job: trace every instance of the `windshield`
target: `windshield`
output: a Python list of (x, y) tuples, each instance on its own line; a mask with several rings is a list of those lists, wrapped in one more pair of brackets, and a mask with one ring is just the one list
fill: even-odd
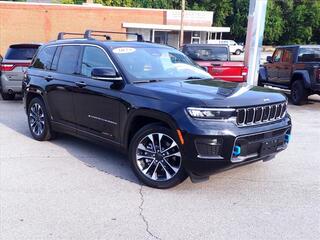
[(222, 47), (204, 46), (194, 46), (192, 47), (187, 47), (184, 52), (184, 53), (192, 59), (196, 61), (228, 61), (228, 51), (226, 47)]
[(207, 79), (212, 77), (200, 67), (196, 65), (186, 56), (182, 53), (174, 49), (157, 47), (120, 47), (112, 49), (114, 54), (134, 83), (135, 82), (139, 82), (145, 80), (158, 80), (191, 79)]

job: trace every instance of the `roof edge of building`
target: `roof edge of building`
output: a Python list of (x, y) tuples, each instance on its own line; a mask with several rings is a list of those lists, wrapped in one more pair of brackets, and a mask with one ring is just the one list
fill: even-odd
[[(82, 8), (86, 8), (93, 9), (91, 8), (106, 9), (110, 9), (127, 10), (131, 10), (150, 11), (157, 11), (164, 12), (170, 10), (174, 10), (181, 11), (178, 9), (168, 9), (148, 8), (126, 7), (109, 6), (105, 6), (100, 4), (84, 4), (80, 5), (74, 4), (69, 4), (49, 3), (29, 2), (18, 2), (0, 1), (0, 5), (4, 5), (19, 6), (23, 5), (24, 6), (31, 6), (29, 5), (35, 6), (39, 6), (58, 7), (63, 7)], [(211, 11), (206, 11), (186, 10), (189, 12), (209, 12)]]

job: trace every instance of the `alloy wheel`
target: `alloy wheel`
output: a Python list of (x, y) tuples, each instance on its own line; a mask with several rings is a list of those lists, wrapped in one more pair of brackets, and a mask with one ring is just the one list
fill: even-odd
[(139, 169), (143, 174), (143, 175), (152, 180), (157, 181), (167, 181), (173, 178), (181, 168), (181, 153), (178, 144), (169, 136), (163, 133), (151, 133), (144, 137), (139, 143), (136, 150), (136, 162)]
[(34, 103), (31, 107), (29, 113), (29, 124), (32, 131), (35, 135), (39, 136), (43, 134), (45, 127), (45, 117), (44, 112), (42, 108), (39, 103)]

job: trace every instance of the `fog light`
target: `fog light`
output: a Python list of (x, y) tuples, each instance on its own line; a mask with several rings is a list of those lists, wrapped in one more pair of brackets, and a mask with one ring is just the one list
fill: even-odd
[(290, 142), (292, 137), (291, 134), (286, 134), (285, 137), (285, 143), (289, 144), (288, 143)]
[(223, 140), (222, 138), (213, 138), (211, 139), (196, 139), (195, 142), (196, 148), (199, 156), (204, 157), (219, 157), (221, 153), (222, 148)]
[(233, 156), (237, 157), (238, 156), (241, 154), (241, 147), (239, 146), (234, 146), (233, 152)]

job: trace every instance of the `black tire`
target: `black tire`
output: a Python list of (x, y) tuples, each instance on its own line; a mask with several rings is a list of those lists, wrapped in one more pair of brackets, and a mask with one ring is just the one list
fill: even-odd
[(2, 89), (1, 92), (2, 99), (7, 101), (10, 100), (14, 100), (15, 98), (15, 94), (11, 94), (2, 92)]
[(237, 49), (235, 52), (236, 55), (240, 55), (241, 54), (241, 50)]
[(291, 87), (291, 97), (293, 104), (298, 105), (302, 105), (306, 103), (308, 98), (308, 93), (307, 88), (306, 90), (303, 83), (301, 80), (298, 80), (294, 81)]
[[(29, 128), (32, 135), (34, 139), (40, 141), (44, 141), (52, 139), (54, 136), (54, 134), (51, 128), (47, 111), (43, 102), (41, 98), (35, 97), (30, 102), (27, 109), (27, 115)], [(42, 128), (41, 132), (39, 129), (42, 127)], [(38, 125), (36, 126), (36, 128), (34, 124)]]
[[(176, 186), (187, 178), (187, 174), (183, 166), (183, 154), (181, 150), (181, 145), (177, 138), (176, 134), (174, 132), (160, 124), (148, 124), (137, 132), (130, 143), (129, 152), (129, 157), (132, 169), (136, 175), (142, 182), (148, 186), (161, 189), (170, 188)], [(148, 152), (148, 157), (140, 157), (138, 162), (137, 155), (147, 154), (144, 152)], [(160, 147), (162, 143), (166, 149), (170, 149), (170, 151), (163, 151), (162, 153)], [(169, 156), (173, 153), (181, 156)], [(152, 136), (153, 142), (148, 137), (148, 135)], [(154, 175), (158, 179), (151, 179)], [(160, 137), (161, 139), (161, 144), (158, 144)], [(164, 154), (170, 155), (165, 158)], [(149, 141), (149, 145), (143, 145), (147, 143)], [(140, 148), (142, 144), (144, 148)], [(151, 144), (151, 148), (147, 148), (150, 146)], [(147, 171), (144, 173), (141, 171)], [(157, 134), (162, 134), (161, 136)]]

